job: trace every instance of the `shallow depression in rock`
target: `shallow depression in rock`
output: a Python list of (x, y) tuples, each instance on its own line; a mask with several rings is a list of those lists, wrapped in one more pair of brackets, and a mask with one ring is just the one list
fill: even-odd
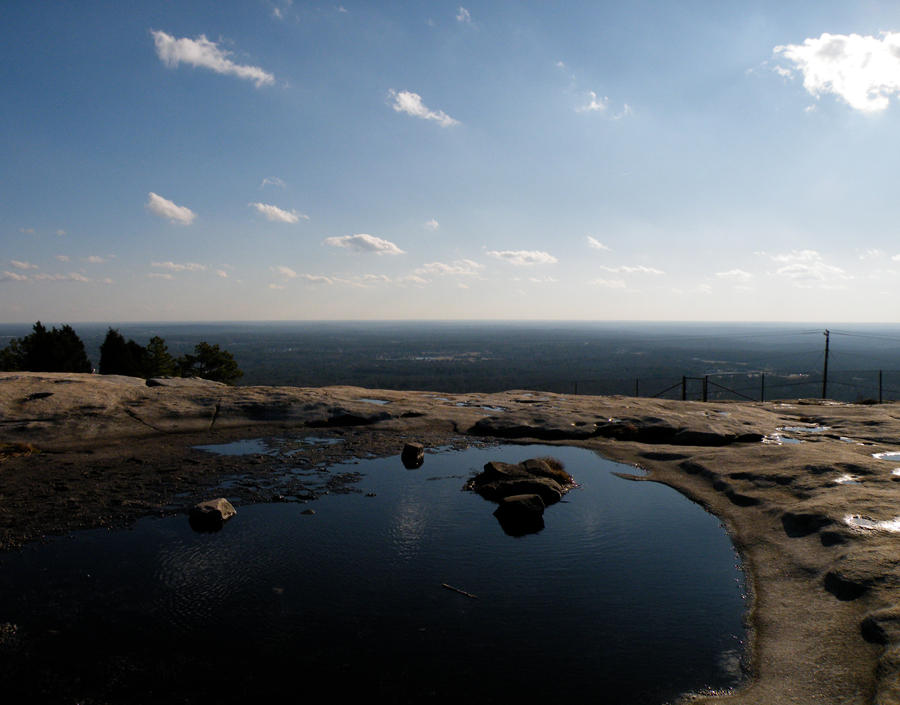
[[(330, 693), (394, 702), (494, 702), (536, 699), (582, 701), (596, 696), (601, 682), (603, 702), (657, 705), (691, 689), (734, 687), (743, 646), (743, 580), (732, 545), (716, 519), (668, 487), (648, 482), (629, 482), (612, 474), (634, 470), (580, 449), (543, 446), (504, 446), (427, 454), (423, 468), (409, 472), (396, 457), (360, 461), (351, 468), (365, 474), (357, 494), (325, 497), (302, 506), (281, 504), (238, 506), (238, 514), (217, 534), (193, 534), (185, 516), (142, 520), (129, 532), (90, 531), (5, 556), (0, 574), (0, 623), (16, 623), (18, 648), (0, 666), (7, 693), (31, 693), (31, 702), (53, 701), (55, 695), (111, 702), (202, 702), (211, 682), (228, 682), (224, 702), (245, 702), (280, 690), (325, 685)], [(545, 455), (560, 457), (579, 485), (545, 512), (545, 530), (516, 539), (505, 534), (492, 514), (495, 505), (461, 488), (489, 460), (512, 462)], [(475, 597), (443, 589), (445, 583)], [(35, 683), (47, 692), (34, 698)]]

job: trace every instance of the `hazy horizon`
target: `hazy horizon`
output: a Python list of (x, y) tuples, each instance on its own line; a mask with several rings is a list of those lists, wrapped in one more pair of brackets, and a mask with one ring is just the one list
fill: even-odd
[(0, 217), (0, 320), (169, 322), (423, 320), (785, 322), (831, 320), (878, 323), (897, 320), (900, 272), (893, 166), (900, 158), (900, 5), (891, 2), (845, 3), (836, 0), (734, 4), (705, 0), (625, 3), (377, 2), (312, 3), (289, 0), (157, 3), (99, 0), (90, 4), (8, 2), (0, 14), (0, 97), (9, 108), (0, 115), (0, 177), (4, 185)]

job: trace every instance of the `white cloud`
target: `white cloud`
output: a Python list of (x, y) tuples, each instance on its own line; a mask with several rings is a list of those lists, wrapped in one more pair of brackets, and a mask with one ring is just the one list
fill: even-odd
[(877, 248), (868, 248), (868, 249), (861, 251), (859, 255), (860, 260), (874, 259), (881, 260), (885, 258), (886, 254), (881, 250)]
[(270, 185), (272, 186), (276, 186), (283, 189), (286, 188), (286, 183), (281, 179), (277, 177), (265, 177), (262, 181), (259, 187), (260, 189)]
[(799, 288), (843, 288), (843, 282), (853, 278), (841, 268), (824, 262), (819, 252), (811, 250), (794, 250), (788, 253), (769, 255), (772, 260), (784, 265), (775, 271), (775, 275), (788, 279), (795, 286)]
[(550, 264), (558, 262), (557, 258), (546, 252), (542, 251), (536, 251), (518, 250), (516, 251), (506, 250), (504, 251), (488, 251), (487, 255), (494, 257), (516, 266), (528, 266), (538, 264)]
[(169, 273), (151, 272), (146, 275), (150, 278), (155, 278), (169, 280), (175, 279), (173, 275)]
[(287, 279), (295, 278), (299, 275), (292, 269), (286, 266), (281, 265), (277, 265), (270, 268), (273, 272)]
[(439, 229), (439, 223), (436, 219), (432, 218), (424, 223), (424, 227), (430, 230), (435, 231)]
[(300, 277), (305, 280), (313, 284), (317, 284), (332, 285), (335, 283), (333, 279), (327, 276), (306, 274), (301, 274)]
[[(885, 32), (879, 37), (854, 34), (845, 35), (824, 33), (819, 38), (806, 38), (801, 45), (782, 45), (774, 48), (774, 53), (785, 58), (803, 75), (803, 85), (807, 92), (816, 97), (829, 93), (836, 95), (853, 108), (865, 112), (876, 112), (885, 110), (889, 105), (891, 97), (900, 93), (900, 32)], [(790, 70), (778, 71), (782, 75)]]
[(169, 200), (153, 192), (149, 192), (149, 197), (145, 207), (154, 214), (160, 217), (167, 218), (170, 222), (177, 223), (184, 225), (190, 225), (196, 217), (195, 213), (185, 206), (180, 206)]
[(411, 274), (401, 278), (397, 280), (399, 284), (411, 284), (420, 286), (430, 284), (429, 280), (426, 279), (416, 274)]
[(329, 237), (324, 240), (324, 244), (331, 246), (349, 249), (361, 253), (373, 253), (379, 255), (397, 255), (405, 253), (393, 243), (379, 237), (362, 233), (339, 237)]
[(583, 105), (575, 108), (576, 112), (602, 112), (606, 110), (608, 106), (608, 98), (605, 96), (598, 101), (598, 95), (593, 91), (588, 91), (588, 101)]
[(662, 275), (666, 272), (655, 268), (642, 265), (631, 266), (627, 265), (622, 265), (617, 267), (601, 266), (604, 270), (612, 273), (643, 274)]
[(29, 281), (29, 276), (15, 272), (9, 271), (3, 271), (0, 275), (0, 281)]
[(87, 262), (95, 264), (104, 263), (108, 260), (100, 256), (92, 255), (84, 258)]
[(734, 269), (715, 273), (715, 276), (721, 279), (725, 279), (743, 283), (749, 282), (752, 278), (752, 274), (740, 269)]
[(68, 274), (53, 274), (43, 273), (35, 274), (33, 278), (36, 280), (47, 281), (73, 281), (81, 283), (91, 283), (93, 280), (76, 271)]
[(457, 22), (469, 24), (472, 22), (471, 15), (468, 9), (460, 6), (457, 13), (456, 18)]
[(593, 285), (605, 288), (618, 289), (625, 289), (626, 285), (625, 280), (617, 279), (612, 280), (608, 279), (598, 278), (591, 282)]
[(302, 213), (298, 213), (296, 210), (286, 211), (274, 205), (256, 202), (248, 204), (253, 207), (268, 220), (276, 222), (280, 222), (292, 224), (297, 223), (299, 219), (309, 220), (309, 216)]
[(549, 276), (545, 276), (543, 277), (534, 277), (528, 278), (528, 282), (539, 284), (553, 283), (557, 283), (559, 279)]
[(257, 87), (274, 83), (274, 76), (259, 67), (236, 64), (229, 57), (230, 52), (219, 47), (216, 43), (209, 40), (202, 34), (195, 39), (183, 38), (178, 39), (162, 31), (151, 31), (158, 56), (167, 67), (174, 68), (180, 63), (185, 63), (193, 66), (206, 68), (220, 74), (233, 75), (243, 79), (254, 81)]
[(215, 270), (216, 275), (222, 278), (228, 278), (229, 276), (228, 272), (226, 270), (220, 269), (216, 269), (218, 270)]
[(587, 237), (588, 246), (593, 249), (610, 251), (610, 248), (589, 235)]
[(57, 229), (56, 231), (56, 235), (58, 236), (62, 236), (66, 235), (66, 231), (62, 229)]
[(38, 269), (38, 266), (26, 261), (10, 260), (11, 265), (15, 268), (21, 270)]
[(340, 5), (335, 9), (340, 13), (346, 14), (349, 12), (348, 11), (344, 6)]
[(269, 289), (276, 290), (283, 290), (286, 288), (282, 285), (274, 283), (270, 283), (268, 286)]
[(485, 266), (473, 260), (463, 259), (448, 263), (436, 262), (428, 263), (415, 270), (415, 274), (462, 276), (476, 276)]
[(392, 106), (395, 111), (405, 113), (412, 116), (424, 119), (437, 121), (443, 127), (448, 127), (458, 125), (458, 121), (440, 110), (434, 111), (424, 105), (420, 95), (409, 91), (398, 91), (391, 89), (388, 96), (394, 100)]
[(57, 260), (62, 262), (66, 262), (70, 261), (70, 257), (67, 255), (61, 254), (54, 256)]
[(189, 263), (177, 263), (170, 261), (164, 262), (152, 262), (151, 266), (172, 271), (203, 271), (207, 269), (206, 265), (188, 262)]

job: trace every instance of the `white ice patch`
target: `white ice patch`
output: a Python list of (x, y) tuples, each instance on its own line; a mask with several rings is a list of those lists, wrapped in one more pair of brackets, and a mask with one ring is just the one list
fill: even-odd
[(858, 484), (860, 478), (849, 474), (846, 474), (839, 477), (834, 480), (837, 484)]
[(890, 520), (877, 521), (861, 515), (845, 515), (844, 522), (851, 528), (866, 531), (882, 531), (894, 533), (900, 532), (900, 516)]
[(871, 456), (879, 460), (900, 461), (900, 451), (891, 451), (889, 452), (875, 453)]

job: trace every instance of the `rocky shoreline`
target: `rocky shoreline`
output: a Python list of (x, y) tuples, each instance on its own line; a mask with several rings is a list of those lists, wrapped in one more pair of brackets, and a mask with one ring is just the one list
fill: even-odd
[[(722, 519), (743, 559), (752, 598), (748, 615), (750, 680), (740, 693), (686, 697), (704, 703), (900, 703), (900, 529), (896, 464), (874, 454), (900, 451), (900, 407), (814, 401), (707, 403), (621, 397), (588, 397), (515, 390), (494, 394), (449, 395), (354, 388), (230, 387), (201, 380), (143, 380), (125, 377), (50, 373), (0, 373), (0, 550), (13, 550), (24, 543), (82, 528), (125, 526), (142, 516), (183, 512), (228, 480), (229, 494), (243, 503), (266, 501), (308, 501), (322, 493), (354, 491), (353, 470), (313, 472), (354, 458), (399, 455), (408, 441), (430, 448), (515, 441), (581, 446), (648, 471), (638, 479), (671, 485)], [(296, 462), (312, 470), (300, 480), (279, 475), (277, 461), (266, 453), (232, 456), (207, 453), (196, 446), (250, 438), (280, 438), (297, 444)]]

